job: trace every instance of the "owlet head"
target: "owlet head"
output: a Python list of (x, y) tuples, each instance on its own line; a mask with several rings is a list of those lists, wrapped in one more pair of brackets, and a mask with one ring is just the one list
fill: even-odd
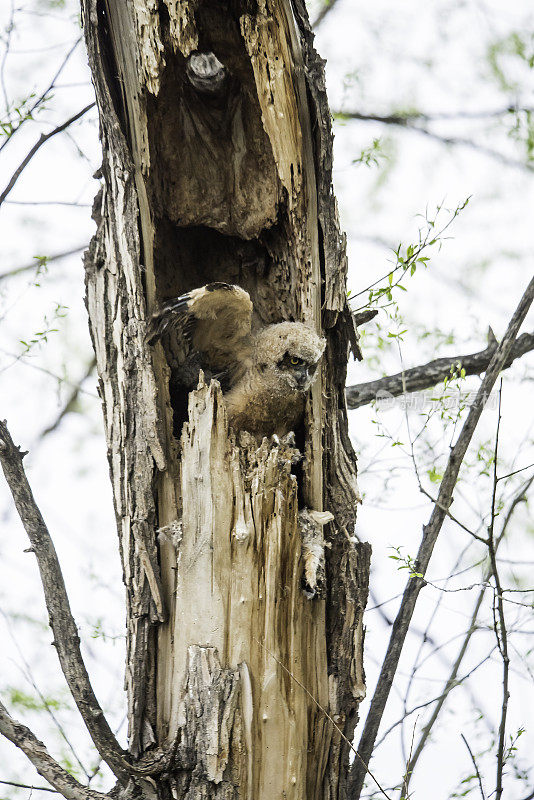
[(281, 382), (293, 391), (306, 392), (314, 380), (318, 363), (325, 348), (326, 342), (321, 338), (308, 326), (297, 322), (284, 322), (266, 327), (257, 337), (255, 351), (255, 361), (258, 368), (261, 372), (270, 371), (277, 381)]

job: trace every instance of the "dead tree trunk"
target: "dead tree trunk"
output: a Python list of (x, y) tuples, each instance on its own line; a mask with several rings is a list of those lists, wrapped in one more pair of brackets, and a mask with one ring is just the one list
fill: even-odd
[[(367, 593), (369, 549), (352, 540), (357, 498), (355, 459), (348, 439), (344, 389), (348, 349), (358, 347), (345, 293), (345, 240), (339, 231), (331, 181), (331, 134), (322, 63), (316, 52), (302, 0), (142, 0), (83, 0), (84, 25), (101, 120), (103, 187), (95, 202), (94, 215), (98, 228), (86, 258), (87, 305), (99, 372), (127, 600), (129, 744), (132, 759), (143, 764), (144, 784), (159, 797), (330, 800), (344, 798), (349, 749), (318, 703), (351, 740), (364, 685), (362, 613)], [(188, 418), (179, 440), (173, 434), (168, 355), (159, 344), (153, 353), (144, 342), (146, 316), (159, 302), (211, 281), (237, 282), (249, 292), (262, 323), (301, 319), (324, 332), (328, 342), (320, 378), (313, 387), (300, 437), (305, 457), (302, 472), (294, 476), (287, 451), (267, 441), (259, 448), (237, 444), (228, 426), (219, 387), (202, 385), (189, 396)], [(323, 596), (309, 600), (301, 589), (302, 567), (298, 506), (331, 511), (335, 521), (326, 527), (326, 575)], [(157, 528), (170, 525), (181, 536), (157, 538)]]

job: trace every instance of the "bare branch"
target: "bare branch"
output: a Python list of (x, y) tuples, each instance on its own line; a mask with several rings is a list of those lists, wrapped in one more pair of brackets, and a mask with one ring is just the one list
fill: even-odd
[[(30, 271), (35, 270), (39, 267), (39, 258), (36, 258), (31, 262), (4, 272), (0, 274), (0, 281), (13, 276)], [(46, 257), (46, 262), (47, 264), (84, 251), (88, 247), (87, 243), (74, 248)]]
[(84, 203), (73, 201), (50, 200), (48, 201), (33, 201), (11, 200), (4, 201), (6, 205), (31, 206), (31, 207), (42, 206), (60, 206), (82, 208), (92, 208), (92, 203)]
[(98, 394), (82, 387), (76, 382), (68, 379), (46, 368), (41, 366), (26, 358), (25, 359), (23, 354), (15, 354), (0, 347), (0, 352), (8, 356), (13, 359), (13, 363), (1, 369), (0, 372), (4, 371), (12, 366), (16, 363), (19, 363), (44, 374), (54, 379), (60, 384), (64, 384), (72, 387), (87, 396), (98, 400)]
[(365, 114), (352, 111), (334, 112), (334, 116), (347, 120), (374, 121), (379, 123), (401, 127), (407, 130), (433, 139), (447, 145), (458, 145), (473, 149), (496, 160), (505, 165), (531, 172), (534, 171), (534, 165), (520, 160), (509, 157), (499, 151), (463, 137), (450, 137), (439, 134), (419, 124), (415, 124), (413, 120), (425, 119), (425, 116), (396, 115), (398, 114), (386, 115)]
[(365, 768), (369, 763), (373, 750), (378, 730), (398, 665), (404, 643), (420, 590), (425, 584), (424, 576), (446, 515), (444, 510), (449, 508), (461, 465), (491, 390), (510, 355), (519, 330), (534, 299), (534, 278), (533, 276), (511, 319), (504, 337), (495, 352), (479, 388), (477, 395), (455, 444), (452, 448), (440, 487), (439, 493), (428, 523), (423, 529), (423, 535), (416, 560), (414, 573), (408, 580), (397, 616), (394, 623), (385, 657), (358, 748), (361, 761), (354, 761), (349, 777), (352, 800), (359, 799), (365, 777)]
[(494, 531), (495, 525), (498, 478), (497, 473), (499, 437), (501, 420), (502, 380), (499, 395), (499, 405), (493, 464), (493, 485), (490, 522), (488, 532), (488, 548), (490, 559), (491, 571), (495, 586), (494, 605), (494, 631), (497, 644), (502, 660), (503, 670), (501, 716), (499, 726), (499, 736), (496, 756), (497, 766), (495, 798), (500, 800), (503, 792), (503, 772), (506, 760), (505, 745), (506, 724), (509, 698), (509, 676), (510, 662), (508, 650), (508, 634), (504, 610), (503, 591), (496, 556), (496, 547)]
[[(451, 691), (459, 683), (458, 674), (473, 635), (477, 629), (477, 620), (484, 597), (488, 587), (487, 583), (491, 576), (491, 569), (488, 569), (483, 578), (483, 583), (475, 603), (467, 631), (451, 671), (429, 720), (423, 728), (411, 764), (412, 775), (416, 764), (429, 739), (430, 733)], [(496, 553), (506, 534), (510, 522), (519, 504), (526, 500), (527, 493), (534, 482), (534, 475), (524, 483), (512, 499), (507, 513), (504, 519), (501, 530), (495, 544)]]
[(436, 112), (428, 113), (416, 111), (401, 113), (395, 113), (387, 115), (367, 114), (356, 112), (333, 112), (342, 118), (346, 116), (363, 121), (376, 121), (387, 124), (392, 124), (402, 126), (407, 126), (410, 122), (419, 121), (423, 121), (427, 122), (445, 120), (468, 119), (482, 119), (493, 118), (510, 114), (515, 114), (523, 112), (530, 113), (534, 111), (533, 107), (512, 105), (496, 109), (488, 109), (480, 111), (465, 110), (461, 110), (450, 112)]
[(54, 421), (43, 430), (40, 435), (40, 438), (43, 438), (57, 429), (65, 416), (73, 410), (78, 400), (80, 394), (82, 390), (82, 386), (85, 381), (93, 372), (96, 366), (96, 358), (93, 356), (84, 373), (77, 384), (72, 390), (66, 402), (63, 407), (57, 415)]
[(95, 106), (94, 102), (88, 105), (70, 118), (47, 134), (42, 134), (36, 143), (27, 154), (13, 174), (4, 190), (0, 195), (0, 207), (15, 185), (23, 171), (34, 156), (44, 144), (56, 135), (64, 131), (72, 124), (82, 117), (91, 109)]
[[(38, 740), (31, 730), (11, 717), (0, 701), (0, 733), (18, 747), (27, 757), (41, 776), (47, 780), (54, 789), (69, 800), (104, 800), (108, 796), (92, 789), (83, 786), (78, 781), (50, 756), (42, 742)], [(44, 791), (51, 791), (49, 788)]]
[(312, 28), (315, 29), (322, 23), (324, 19), (331, 10), (337, 4), (338, 0), (323, 0), (323, 6), (321, 10), (318, 14), (312, 24)]
[[(395, 397), (407, 393), (425, 390), (442, 382), (453, 374), (458, 374), (460, 369), (464, 370), (466, 376), (477, 375), (485, 371), (488, 367), (498, 347), (496, 342), (492, 342), (487, 348), (476, 353), (436, 359), (425, 364), (399, 373), (372, 381), (347, 387), (346, 392), (347, 405), (349, 409), (356, 409), (375, 400), (378, 392), (386, 392)], [(517, 338), (505, 363), (503, 369), (510, 367), (513, 362), (528, 352), (534, 350), (534, 334), (525, 333)]]
[(12, 781), (0, 780), (0, 784), (3, 785), (12, 786), (18, 788), (23, 788), (28, 789), (32, 791), (41, 791), (54, 793), (58, 793), (57, 790), (49, 787), (39, 786), (35, 786)]
[(482, 800), (486, 800), (484, 791), (481, 777), (475, 757), (469, 744), (464, 734), (461, 732), (461, 737), (465, 744), (471, 758), (477, 777)]
[(106, 719), (95, 695), (81, 653), (78, 631), (72, 615), (63, 577), (55, 549), (47, 528), (34, 499), (22, 465), (23, 455), (13, 442), (5, 422), (0, 422), (0, 461), (17, 510), (25, 528), (37, 559), (55, 645), (63, 673), (80, 713), (98, 751), (120, 781), (127, 781), (129, 765), (125, 759), (127, 755), (119, 745)]

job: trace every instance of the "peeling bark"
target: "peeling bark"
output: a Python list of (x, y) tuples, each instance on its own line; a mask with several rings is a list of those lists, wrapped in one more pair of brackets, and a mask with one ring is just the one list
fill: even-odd
[[(270, 798), (345, 798), (348, 748), (299, 682), (351, 738), (364, 685), (362, 662), (362, 615), (367, 593), (369, 547), (355, 545), (352, 536), (357, 498), (355, 459), (347, 433), (344, 387), (349, 344), (358, 353), (356, 332), (345, 298), (346, 257), (331, 185), (331, 133), (322, 62), (316, 54), (304, 6), (287, 0), (213, 2), (199, 0), (83, 0), (84, 24), (101, 122), (104, 184), (94, 207), (98, 230), (86, 257), (87, 303), (99, 374), (127, 598), (129, 745), (135, 759), (160, 746), (174, 755), (156, 783), (157, 797)], [(292, 475), (290, 451), (282, 446), (256, 445), (228, 434), (224, 405), (218, 386), (202, 384), (191, 394), (180, 441), (174, 435), (168, 381), (173, 354), (158, 344), (153, 353), (144, 342), (145, 317), (159, 302), (216, 279), (240, 284), (252, 295), (256, 325), (290, 319), (306, 321), (328, 338), (321, 376), (313, 387), (297, 442), (305, 455), (302, 470)], [(298, 505), (335, 517), (325, 528), (326, 552), (324, 597), (308, 599), (302, 589), (303, 567)], [(226, 70), (212, 89), (191, 81), (188, 58), (196, 51), (211, 52)], [(156, 537), (158, 528), (175, 535)]]

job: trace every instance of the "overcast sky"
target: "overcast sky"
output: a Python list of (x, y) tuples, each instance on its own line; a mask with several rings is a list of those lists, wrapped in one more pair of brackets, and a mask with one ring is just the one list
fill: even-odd
[[(511, 135), (509, 117), (471, 118), (472, 113), (498, 110), (513, 104), (533, 106), (534, 71), (509, 50), (510, 34), (520, 32), (533, 53), (534, 12), (528, 0), (434, 0), (376, 0), (372, 3), (339, 0), (318, 29), (316, 46), (326, 61), (331, 110), (379, 115), (408, 110), (462, 115), (426, 123), (427, 135), (373, 122), (338, 119), (335, 124), (335, 185), (350, 258), (349, 288), (354, 295), (386, 273), (392, 264), (392, 247), (417, 241), (418, 228), (442, 206), (441, 219), (468, 197), (472, 198), (425, 269), (420, 268), (398, 297), (400, 319), (392, 321), (384, 311), (365, 333), (366, 362), (349, 366), (349, 384), (402, 369), (441, 355), (476, 351), (485, 347), (488, 324), (500, 336), (532, 273), (534, 185), (532, 172), (525, 168), (525, 146)], [(101, 416), (94, 375), (84, 382), (78, 410), (66, 416), (56, 431), (42, 438), (91, 361), (80, 253), (51, 262), (42, 276), (32, 271), (4, 280), (1, 274), (36, 259), (84, 247), (94, 230), (89, 209), (99, 184), (92, 177), (101, 162), (97, 117), (94, 108), (67, 132), (49, 141), (32, 161), (0, 210), (0, 417), (7, 419), (15, 440), (31, 452), (25, 462), (37, 500), (55, 539), (98, 696), (125, 742), (123, 681), (123, 591)], [(365, 497), (356, 532), (373, 545), (372, 606), (397, 596), (407, 575), (391, 557), (394, 546), (413, 556), (431, 506), (419, 491), (408, 439), (421, 432), (414, 454), (427, 486), (429, 468), (441, 465), (458, 427), (433, 418), (424, 429), (426, 407), (405, 414), (400, 405), (388, 411), (365, 408), (350, 412), (351, 435), (360, 457), (360, 487)], [(4, 485), (0, 481), (0, 694), (9, 700), (14, 686), (33, 696), (29, 675), (47, 697), (66, 698), (46, 620), (34, 557), (21, 551), (28, 545)], [(0, 27), (8, 51), (0, 64), (1, 92), (13, 118), (24, 99), (45, 89), (80, 35), (78, 4), (32, 0), (11, 7), (7, 0), (0, 10)], [(500, 663), (495, 654), (478, 669), (474, 689), (457, 689), (413, 781), (414, 797), (447, 800), (471, 768), (460, 731), (466, 732), (477, 753), (489, 747), (499, 711)], [(79, 111), (94, 99), (82, 41), (70, 55), (45, 110), (23, 126), (0, 154), (0, 189), (40, 135)], [(414, 624), (423, 629), (439, 597), (442, 601), (430, 633), (439, 642), (451, 641), (421, 668), (411, 686), (408, 708), (432, 696), (456, 653), (461, 632), (475, 600), (473, 590), (444, 595), (430, 587), (426, 589)], [(503, 393), (502, 460), (514, 469), (533, 462), (532, 357), (507, 372)], [(510, 733), (525, 724), (518, 757), (523, 769), (532, 765), (534, 689), (527, 653), (534, 626), (530, 609), (508, 607), (510, 625), (519, 630), (510, 709)], [(456, 513), (470, 527), (488, 510), (492, 482), (478, 470), (477, 447), (493, 438), (497, 413), (491, 409), (484, 414), (467, 481), (457, 497)], [(437, 581), (477, 560), (477, 549), (452, 523), (445, 529), (429, 574)], [(366, 669), (370, 696), (389, 630), (375, 610), (367, 612)], [(382, 782), (392, 786), (403, 772), (403, 752), (397, 731), (377, 753), (373, 768)], [(505, 557), (534, 562), (532, 521), (521, 510)], [(0, 779), (34, 781), (36, 776), (10, 744), (0, 741)], [(94, 760), (87, 739), (70, 709), (57, 712), (87, 770)], [(30, 710), (24, 717), (57, 755), (69, 755), (56, 725)], [(492, 650), (491, 633), (478, 632), (463, 672), (475, 667)], [(421, 640), (412, 636), (400, 668), (399, 687), (404, 687)], [(403, 730), (405, 748), (424, 723), (424, 713), (412, 716)], [(378, 138), (378, 167), (353, 163)], [(510, 780), (507, 798), (517, 800), (527, 795), (530, 784)], [(481, 573), (471, 570), (449, 585), (460, 589), (476, 581)], [(401, 714), (402, 703), (395, 693), (386, 719), (392, 724)], [(532, 587), (532, 568), (514, 568), (517, 579)], [(491, 790), (494, 770), (491, 753), (482, 759)], [(406, 329), (403, 339), (378, 346), (380, 339)], [(476, 706), (485, 713), (488, 723), (476, 722)], [(508, 85), (491, 67), (491, 52)], [(463, 139), (474, 144), (443, 144), (443, 139)], [(398, 599), (382, 607), (393, 617)], [(532, 330), (532, 314), (523, 329)], [(111, 786), (107, 776), (97, 786)]]

